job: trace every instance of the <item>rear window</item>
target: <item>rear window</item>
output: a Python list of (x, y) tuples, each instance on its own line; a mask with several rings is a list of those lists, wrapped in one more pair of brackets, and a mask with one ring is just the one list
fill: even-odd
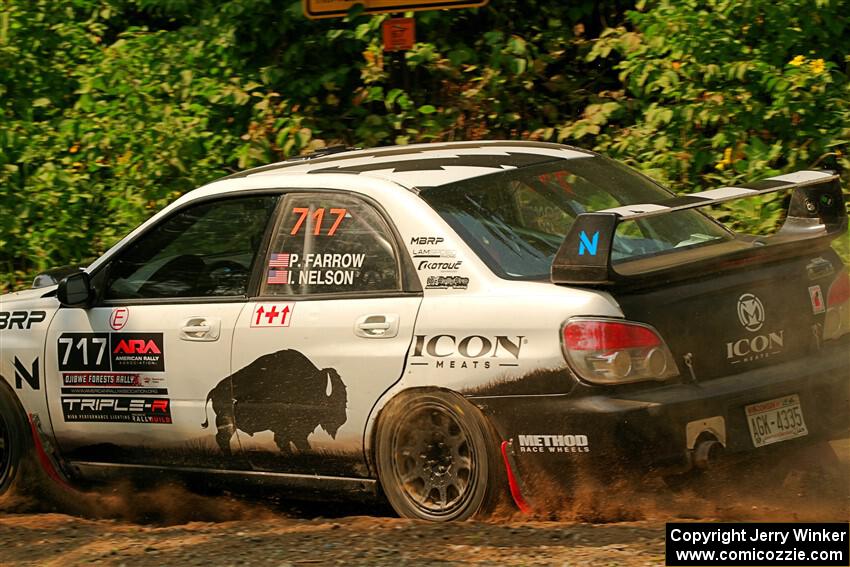
[[(496, 173), (453, 184), (423, 190), (420, 195), (473, 249), (498, 276), (513, 279), (548, 279), (552, 260), (578, 214), (627, 205), (658, 202), (673, 195), (649, 179), (612, 160), (602, 157), (587, 157)], [(619, 227), (613, 243), (612, 258), (615, 263), (733, 239), (732, 233), (699, 211), (687, 210), (640, 220), (623, 222)]]

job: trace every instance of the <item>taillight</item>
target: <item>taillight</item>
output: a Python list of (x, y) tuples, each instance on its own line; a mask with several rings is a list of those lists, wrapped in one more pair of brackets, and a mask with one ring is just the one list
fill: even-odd
[(836, 339), (850, 332), (850, 277), (847, 270), (842, 270), (830, 286), (827, 296), (827, 308), (824, 325), (824, 340)]
[(649, 325), (613, 320), (582, 318), (569, 319), (563, 329), (563, 346), (566, 359), (576, 373), (582, 378), (590, 382), (602, 384), (618, 384), (650, 380), (662, 380), (678, 375), (678, 369), (668, 348), (657, 332)]

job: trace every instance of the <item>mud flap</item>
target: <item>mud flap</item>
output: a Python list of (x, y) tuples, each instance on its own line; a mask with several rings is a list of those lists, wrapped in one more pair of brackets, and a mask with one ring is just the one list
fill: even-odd
[(67, 490), (74, 490), (69, 481), (61, 465), (61, 459), (57, 456), (54, 448), (42, 431), (40, 419), (37, 414), (30, 414), (28, 416), (35, 450), (38, 460), (42, 468), (49, 478)]
[(515, 503), (521, 512), (525, 514), (531, 514), (534, 510), (526, 498), (528, 494), (528, 489), (519, 474), (519, 471), (516, 465), (512, 444), (513, 440), (501, 442), (501, 452), (505, 466), (511, 495)]

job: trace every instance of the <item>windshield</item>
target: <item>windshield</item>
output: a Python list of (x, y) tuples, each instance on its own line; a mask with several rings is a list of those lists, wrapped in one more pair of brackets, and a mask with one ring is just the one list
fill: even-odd
[[(673, 195), (649, 179), (612, 160), (599, 156), (558, 161), (554, 163), (505, 171), (453, 184), (423, 190), (420, 195), (473, 249), (498, 276), (514, 279), (548, 279), (552, 260), (578, 214), (626, 205), (659, 202)], [(688, 210), (620, 224), (613, 243), (612, 258), (614, 263), (732, 239), (732, 233), (700, 212)]]

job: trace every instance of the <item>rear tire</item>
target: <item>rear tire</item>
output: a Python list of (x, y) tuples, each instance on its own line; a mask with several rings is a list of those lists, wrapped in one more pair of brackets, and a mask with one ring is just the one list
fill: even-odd
[(497, 501), (505, 486), (497, 441), (488, 422), (478, 409), (458, 394), (440, 390), (400, 394), (384, 409), (379, 420), (376, 441), (376, 463), (380, 483), (391, 506), (402, 517), (435, 521), (465, 520), (480, 512), (488, 511)]

